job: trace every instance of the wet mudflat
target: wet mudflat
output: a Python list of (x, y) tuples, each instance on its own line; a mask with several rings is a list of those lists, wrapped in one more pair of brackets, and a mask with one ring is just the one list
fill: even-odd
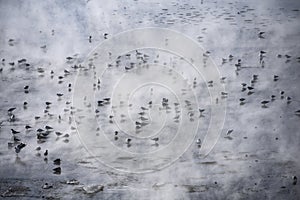
[[(40, 199), (77, 199), (81, 198), (104, 199), (298, 199), (300, 194), (298, 179), (300, 166), (299, 156), (300, 84), (300, 27), (300, 4), (297, 0), (288, 2), (276, 0), (243, 2), (233, 1), (162, 1), (97, 2), (92, 0), (87, 2), (22, 2), (12, 1), (0, 3), (0, 78), (0, 188), (1, 198)], [(168, 28), (181, 32), (196, 41), (206, 51), (204, 56), (214, 61), (220, 72), (220, 82), (227, 89), (218, 101), (226, 101), (226, 116), (224, 126), (217, 143), (207, 157), (199, 157), (199, 151), (211, 118), (210, 107), (216, 100), (210, 100), (207, 87), (215, 87), (216, 83), (195, 74), (189, 65), (176, 55), (161, 51), (148, 49), (126, 52), (116, 59), (101, 78), (93, 76), (93, 67), (84, 65), (91, 52), (100, 43), (121, 32), (130, 29), (144, 27)], [(182, 117), (188, 115), (191, 124), (200, 121), (201, 125), (193, 142), (180, 158), (164, 169), (149, 173), (141, 174), (121, 172), (102, 164), (86, 150), (77, 131), (78, 123), (96, 115), (101, 128), (114, 145), (131, 152), (147, 152), (154, 151), (170, 143), (178, 127), (188, 125), (179, 123)], [(161, 77), (172, 77), (176, 86), (180, 86), (180, 96), (188, 100), (193, 89), (199, 101), (197, 106), (190, 101), (178, 102), (175, 95), (162, 88), (145, 86), (142, 91), (137, 91), (130, 103), (120, 97), (115, 101), (108, 98), (113, 85), (125, 74), (135, 79), (143, 74), (152, 74), (155, 69), (150, 63), (161, 65)], [(91, 105), (87, 102), (85, 106), (93, 110), (87, 115), (81, 116), (79, 108), (73, 106), (76, 75), (85, 71), (94, 81), (96, 102)], [(132, 118), (135, 131), (130, 136), (117, 129), (116, 122), (124, 129), (130, 129), (130, 120), (121, 112), (124, 104), (131, 104), (129, 111)], [(135, 136), (147, 137), (153, 129), (158, 130), (161, 115), (168, 123), (161, 135), (154, 135), (144, 140), (138, 140)], [(119, 156), (114, 160), (120, 166), (134, 158)], [(109, 149), (101, 149), (105, 155), (109, 155)], [(179, 82), (182, 76), (187, 82)], [(116, 113), (109, 112), (111, 107)], [(97, 133), (91, 137), (97, 138)]]

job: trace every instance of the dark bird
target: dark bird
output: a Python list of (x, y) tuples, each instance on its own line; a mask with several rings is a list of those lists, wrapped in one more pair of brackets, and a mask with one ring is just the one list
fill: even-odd
[(286, 99), (287, 99), (287, 102), (288, 104), (291, 103), (291, 97), (288, 96)]
[(223, 96), (227, 96), (229, 94), (226, 92), (221, 92), (222, 97)]
[(197, 147), (201, 147), (202, 143), (201, 139), (197, 139), (196, 142), (196, 144), (199, 146)]
[(58, 98), (59, 97), (63, 96), (63, 94), (61, 93), (57, 93)]
[(54, 165), (60, 165), (61, 164), (61, 160), (62, 159), (58, 158), (53, 161)]
[(61, 174), (61, 167), (56, 167), (58, 168), (54, 168), (53, 171), (54, 174)]
[(271, 95), (271, 100), (274, 101), (276, 96), (275, 95)]
[(54, 133), (58, 136), (61, 136), (63, 133), (57, 131), (57, 132)]
[(17, 131), (13, 129), (11, 129), (11, 133), (13, 134), (17, 134), (21, 132), (19, 131)]
[(259, 32), (258, 35), (259, 38), (264, 39), (264, 33), (266, 32)]
[(46, 125), (45, 128), (47, 130), (54, 129), (50, 126)]
[(258, 79), (258, 75), (255, 74), (252, 76), (253, 80), (257, 80)]
[(108, 33), (104, 33), (103, 37), (104, 35), (104, 39), (107, 39)]
[(246, 87), (249, 89), (247, 90), (251, 90), (250, 91), (254, 89), (254, 88), (250, 86)]
[(25, 147), (27, 145), (25, 143), (22, 143), (18, 144), (15, 148), (15, 152), (18, 153), (22, 150), (21, 149)]
[(199, 109), (200, 115), (201, 116), (202, 116), (204, 111), (206, 110), (204, 109)]
[(266, 52), (262, 50), (261, 49), (260, 54), (265, 54)]
[(293, 185), (296, 185), (297, 183), (297, 177), (295, 176), (293, 176)]
[(130, 144), (130, 143), (132, 140), (133, 139), (127, 138), (126, 140), (126, 144)]
[(227, 136), (231, 135), (231, 134), (233, 131), (233, 129), (229, 129), (231, 130), (228, 130), (226, 134)]
[(27, 126), (26, 124), (25, 129), (31, 129), (32, 127), (28, 125)]
[(14, 120), (15, 122), (15, 115), (14, 114), (10, 114), (9, 121), (13, 122)]
[(9, 107), (8, 112), (11, 112), (15, 110), (17, 108), (13, 107), (11, 108), (10, 109)]
[(287, 59), (291, 58), (291, 56), (286, 54), (285, 56)]
[(44, 153), (44, 156), (48, 156), (48, 151), (47, 149)]
[(265, 100), (260, 103), (264, 106), (266, 106), (267, 103), (269, 103), (269, 101)]
[(20, 140), (18, 137), (14, 136), (13, 137), (13, 141), (15, 142), (19, 142)]
[(40, 128), (36, 130), (38, 131), (37, 132), (41, 133), (41, 132), (45, 131), (44, 130)]
[(140, 108), (143, 110), (148, 110), (148, 108), (142, 107)]

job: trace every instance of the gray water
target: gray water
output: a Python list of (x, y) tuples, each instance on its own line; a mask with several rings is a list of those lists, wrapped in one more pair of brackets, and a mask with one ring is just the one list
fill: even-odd
[[(300, 2), (296, 0), (238, 1), (151, 1), (142, 0), (132, 1), (16, 1), (0, 1), (0, 40), (1, 76), (0, 91), (0, 190), (1, 198), (39, 199), (43, 197), (53, 199), (215, 199), (298, 199), (300, 194), (299, 183), (295, 183), (295, 177), (299, 178), (300, 160), (299, 116), (295, 112), (300, 109), (300, 57)], [(86, 67), (88, 75), (93, 79), (93, 70), (84, 64), (98, 45), (119, 33), (132, 29), (147, 27), (167, 28), (181, 33), (196, 41), (206, 51), (210, 51), (209, 56), (225, 79), (222, 83), (228, 93), (226, 99), (226, 119), (220, 136), (213, 150), (205, 157), (199, 156), (199, 147), (196, 143), (197, 138), (203, 139), (213, 117), (210, 115), (211, 103), (206, 82), (201, 76), (197, 76), (197, 85), (194, 89), (201, 105), (205, 108), (204, 117), (199, 117), (198, 106), (190, 106), (194, 114), (192, 123), (200, 121), (200, 126), (194, 140), (182, 156), (162, 169), (140, 174), (124, 172), (103, 164), (91, 154), (83, 143), (82, 135), (76, 131), (80, 123), (89, 117), (93, 117), (94, 113), (83, 117), (82, 121), (75, 120), (74, 113), (80, 113), (77, 108), (72, 108), (76, 74), (83, 73), (83, 69), (74, 68), (74, 65)], [(189, 125), (173, 122), (177, 112), (171, 105), (170, 113), (157, 112), (152, 115), (153, 125), (149, 130), (146, 125), (140, 135), (147, 136), (153, 129), (158, 131), (161, 113), (169, 123), (157, 144), (153, 141), (137, 142), (134, 137), (129, 148), (125, 141), (129, 136), (120, 132), (116, 141), (114, 133), (116, 127), (108, 121), (109, 107), (104, 106), (99, 114), (98, 123), (112, 143), (120, 148), (130, 152), (152, 152), (171, 142), (179, 124), (188, 130)], [(139, 51), (149, 56), (148, 64), (156, 61), (161, 65), (175, 65), (173, 69), (185, 77), (190, 84), (196, 76), (188, 64), (175, 55), (156, 50), (143, 49)], [(112, 84), (119, 80), (124, 71), (114, 66), (107, 71), (101, 80), (101, 90), (96, 87), (95, 98), (100, 100), (110, 94)], [(143, 93), (137, 93), (132, 102), (132, 113), (149, 102), (148, 93), (152, 89), (145, 87)], [(126, 75), (132, 75), (133, 79), (139, 77), (141, 73), (151, 73), (156, 70), (142, 66), (140, 72), (137, 66)], [(163, 89), (154, 91), (158, 95), (152, 100), (159, 102), (167, 93), (170, 102), (176, 102), (175, 96)], [(45, 129), (46, 125), (54, 127), (44, 139), (37, 139), (37, 128)], [(134, 158), (111, 155), (106, 160), (116, 159), (118, 167)], [(175, 77), (174, 85), (181, 84), (176, 78), (176, 73), (163, 69), (161, 77)], [(133, 56), (128, 60), (122, 55), (122, 67), (138, 60)], [(22, 142), (27, 145), (16, 154), (15, 147)], [(15, 143), (10, 129), (20, 131), (14, 136), (21, 140)], [(110, 154), (110, 148), (98, 151), (100, 156)], [(61, 173), (54, 173), (53, 168), (61, 167)], [(52, 161), (58, 158), (62, 159), (60, 165)], [(242, 90), (241, 83), (247, 83), (246, 90)], [(245, 98), (245, 104), (240, 105), (240, 98)], [(251, 82), (253, 75), (258, 75), (258, 79)], [(260, 61), (260, 51), (266, 51)], [(270, 101), (264, 106), (260, 103), (265, 100)], [(241, 66), (237, 68), (238, 59), (241, 59)], [(250, 95), (248, 86), (254, 87)], [(23, 63), (17, 63), (23, 58), (27, 60)], [(52, 102), (47, 109), (45, 102)], [(228, 136), (227, 131), (232, 129), (234, 131)], [(29, 86), (28, 94), (23, 88)], [(97, 140), (97, 135), (88, 136)], [(233, 55), (233, 59), (229, 62), (229, 55)], [(58, 97), (56, 93), (62, 93), (63, 97)], [(14, 112), (7, 111), (15, 106)], [(26, 124), (32, 127), (26, 131)], [(127, 52), (135, 56), (135, 51)], [(48, 156), (43, 155), (48, 149)], [(270, 96), (275, 94), (274, 101)], [(222, 57), (227, 61), (222, 63)], [(68, 62), (67, 57), (73, 58)], [(29, 103), (24, 107), (23, 102)], [(16, 118), (11, 119), (12, 113)], [(279, 77), (274, 80), (274, 75)]]

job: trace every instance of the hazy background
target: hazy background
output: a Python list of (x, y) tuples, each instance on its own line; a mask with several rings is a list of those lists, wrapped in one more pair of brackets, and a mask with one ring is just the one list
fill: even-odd
[[(71, 199), (88, 198), (129, 199), (298, 199), (300, 194), (299, 183), (293, 186), (294, 176), (300, 177), (299, 145), (300, 147), (299, 116), (295, 115), (295, 111), (300, 109), (300, 62), (300, 43), (300, 1), (295, 0), (241, 1), (169, 1), (43, 1), (8, 1), (0, 0), (0, 57), (2, 61), (0, 68), (0, 122), (2, 122), (0, 132), (0, 193), (5, 197), (17, 197), (25, 199), (41, 197)], [(72, 91), (68, 92), (68, 84), (73, 83), (77, 70), (70, 67), (82, 62), (87, 56), (100, 42), (105, 40), (104, 33), (108, 38), (129, 28), (160, 27), (177, 30), (197, 41), (207, 51), (220, 70), (221, 76), (226, 77), (225, 86), (228, 93), (226, 121), (220, 139), (209, 156), (204, 159), (199, 159), (197, 145), (193, 145), (179, 160), (166, 169), (153, 173), (140, 175), (120, 173), (98, 163), (87, 153), (78, 139), (75, 129), (75, 123), (69, 120), (71, 107), (65, 103), (72, 100)], [(63, 132), (62, 136), (57, 137), (53, 131), (45, 142), (40, 144), (36, 141), (36, 130), (50, 124), (56, 131)], [(8, 148), (8, 142), (12, 142), (11, 128), (20, 131), (18, 137), (28, 145), (17, 156), (13, 148)], [(242, 92), (241, 83), (247, 83), (250, 87), (253, 74), (258, 75), (258, 79), (253, 85), (255, 94), (247, 95), (247, 91)], [(91, 185), (103, 185), (105, 190), (88, 195), (83, 187)], [(61, 175), (53, 174), (53, 159), (62, 158)], [(275, 100), (269, 103), (267, 108), (262, 108), (260, 101), (271, 99), (271, 95), (276, 95)], [(13, 112), (17, 119), (11, 122), (7, 110), (12, 107), (18, 108)], [(45, 113), (45, 101), (52, 101), (50, 112)], [(18, 65), (18, 60), (26, 58), (30, 66)], [(262, 68), (259, 57), (262, 50), (266, 52)], [(78, 185), (65, 184), (72, 179), (80, 181)], [(234, 129), (230, 139), (225, 137), (228, 129)], [(239, 71), (234, 65), (241, 59), (242, 67)], [(27, 95), (22, 88), (27, 84), (31, 87)], [(44, 160), (43, 152), (49, 150), (48, 161)], [(71, 64), (65, 61), (68, 56), (75, 57)], [(54, 187), (47, 189), (42, 188), (46, 182)], [(33, 127), (31, 131), (25, 131), (25, 124)], [(243, 96), (246, 104), (241, 106), (239, 101)], [(55, 93), (64, 93), (63, 97), (58, 99)], [(24, 100), (28, 102), (27, 110), (23, 108)], [(279, 75), (278, 81), (273, 80), (273, 75)], [(264, 32), (264, 38), (259, 38), (259, 32)], [(231, 53), (234, 57), (230, 63), (228, 58)], [(291, 103), (287, 103), (287, 96), (291, 97)], [(222, 65), (222, 58), (226, 58), (227, 62)], [(35, 148), (41, 146), (40, 154)], [(58, 123), (58, 115), (63, 119)], [(42, 117), (35, 121), (34, 116)], [(280, 90), (284, 92), (281, 99)], [(66, 75), (65, 69), (71, 73)], [(88, 42), (91, 35), (92, 41)]]

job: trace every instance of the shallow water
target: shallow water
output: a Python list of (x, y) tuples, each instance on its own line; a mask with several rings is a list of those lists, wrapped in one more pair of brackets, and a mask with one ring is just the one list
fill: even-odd
[[(0, 192), (2, 198), (17, 197), (23, 199), (45, 198), (139, 199), (297, 199), (300, 194), (299, 183), (295, 183), (294, 177), (300, 178), (299, 145), (299, 116), (294, 112), (300, 109), (300, 95), (298, 87), (300, 83), (300, 46), (297, 42), (300, 38), (300, 3), (296, 0), (288, 2), (277, 0), (242, 2), (228, 0), (224, 1), (113, 1), (107, 2), (90, 0), (86, 2), (12, 1), (0, 3), (0, 56), (1, 60), (0, 107)], [(94, 68), (86, 66), (87, 58), (97, 58), (89, 52), (96, 52), (99, 44), (119, 33), (130, 29), (146, 27), (168, 28), (180, 32), (197, 42), (209, 56), (225, 79), (209, 87), (208, 80), (195, 72), (191, 65), (177, 55), (156, 49), (140, 49), (140, 54), (149, 56), (144, 64), (134, 50), (121, 55), (119, 66), (108, 67), (98, 84), (99, 73), (94, 79)], [(205, 157), (200, 157), (197, 139), (205, 140), (205, 135), (214, 117), (211, 113), (216, 99), (210, 100), (208, 89), (215, 89), (217, 84), (223, 85), (228, 93), (219, 103), (226, 102), (226, 119), (220, 136), (213, 150)], [(147, 153), (168, 147), (179, 129), (196, 130), (195, 135), (187, 133), (187, 142), (178, 143), (168, 154), (157, 154), (153, 157), (118, 155), (107, 146), (105, 140), (98, 139), (106, 137), (114, 146), (131, 153)], [(80, 99), (84, 104), (82, 108), (74, 106), (76, 87), (84, 82), (75, 81), (78, 74), (95, 84), (95, 100), (112, 97), (107, 105), (97, 107), (97, 102)], [(133, 88), (141, 76), (141, 82), (150, 79), (172, 83), (174, 94), (168, 88), (144, 85), (129, 96), (126, 89)], [(142, 107), (147, 107), (150, 100), (153, 106), (144, 112), (147, 124), (137, 131), (133, 122), (137, 121)], [(79, 125), (97, 119), (97, 124), (86, 127), (86, 131), (77, 131)], [(26, 143), (25, 147), (17, 155), (14, 147), (21, 142)], [(128, 169), (142, 169), (149, 173), (127, 173)], [(185, 144), (189, 146), (178, 159), (174, 154), (180, 151)], [(160, 101), (167, 96), (169, 108), (163, 107)], [(21, 131), (14, 135), (21, 141), (14, 142), (11, 130)], [(38, 128), (44, 129), (42, 137), (37, 139)], [(126, 71), (123, 66), (128, 66), (135, 62), (135, 67)], [(199, 108), (206, 109), (200, 118)], [(62, 159), (60, 164), (52, 162), (58, 158)], [(241, 83), (247, 83), (246, 89), (242, 89)], [(265, 100), (270, 101), (264, 106), (260, 103)], [(193, 100), (193, 95), (197, 96), (197, 105)], [(131, 138), (130, 146), (126, 142), (126, 138)], [(255, 88), (249, 94), (248, 86)], [(244, 104), (240, 104), (240, 98), (245, 98)], [(54, 128), (47, 132), (46, 125)], [(226, 134), (229, 129), (234, 130), (230, 135)], [(27, 94), (24, 88), (27, 84), (29, 88)], [(159, 137), (157, 142), (149, 139)], [(113, 84), (121, 80), (122, 85)], [(178, 110), (174, 104), (180, 102)], [(8, 113), (13, 106), (17, 109)], [(32, 127), (26, 131), (26, 124)], [(25, 62), (17, 63), (25, 57)], [(260, 51), (266, 51), (262, 57)], [(231, 61), (228, 55), (234, 55)], [(45, 102), (51, 102), (48, 108)], [(97, 108), (100, 113), (93, 113)], [(43, 155), (48, 149), (48, 156)], [(111, 124), (109, 115), (113, 116)], [(240, 58), (240, 66), (236, 67)], [(64, 94), (60, 98), (57, 93)], [(198, 129), (193, 128), (199, 123)], [(191, 103), (186, 103), (187, 98)]]

